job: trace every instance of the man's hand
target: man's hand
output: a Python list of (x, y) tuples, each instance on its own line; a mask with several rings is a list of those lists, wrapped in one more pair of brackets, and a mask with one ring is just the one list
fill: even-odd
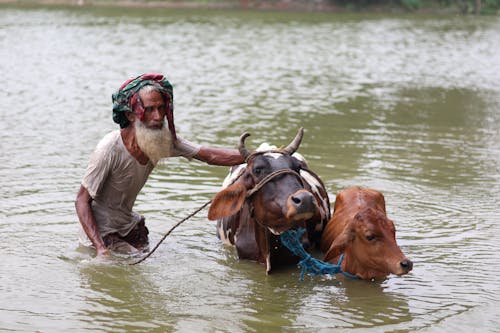
[(97, 257), (102, 258), (108, 258), (112, 255), (110, 255), (110, 251), (106, 248), (104, 247), (105, 248), (101, 248), (97, 249)]

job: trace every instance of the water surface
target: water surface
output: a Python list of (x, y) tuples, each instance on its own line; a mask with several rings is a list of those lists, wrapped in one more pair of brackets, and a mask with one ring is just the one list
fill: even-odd
[[(0, 7), (0, 70), (2, 74), (0, 124), (0, 229), (5, 237), (0, 246), (0, 331), (220, 332), (356, 332), (499, 332), (499, 291), (500, 144), (500, 20), (495, 17), (430, 17), (241, 12), (152, 9), (28, 8)], [(96, 260), (93, 253), (78, 247), (74, 200), (90, 154), (102, 135), (118, 127), (111, 121), (111, 93), (127, 78), (146, 72), (164, 72), (174, 85), (176, 124), (181, 135), (195, 142), (218, 147), (233, 147), (242, 131), (250, 131), (249, 146), (265, 141), (279, 145), (288, 143), (301, 125), (307, 130), (300, 151), (324, 181), (333, 201), (338, 190), (355, 185), (375, 188), (385, 193), (388, 215), (395, 221), (400, 248), (416, 263), (410, 275), (369, 282), (328, 276), (300, 281), (296, 266), (266, 277), (263, 266), (238, 260), (234, 250), (223, 246), (215, 235), (215, 227), (204, 211), (175, 230), (151, 258), (136, 266), (129, 266), (126, 259), (114, 258), (110, 263)], [(135, 209), (146, 216), (153, 245), (176, 222), (209, 200), (218, 190), (227, 170), (184, 159), (173, 159), (156, 169), (138, 198)]]

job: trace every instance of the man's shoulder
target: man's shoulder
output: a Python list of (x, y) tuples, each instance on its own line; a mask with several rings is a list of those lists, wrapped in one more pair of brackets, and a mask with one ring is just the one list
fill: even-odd
[(122, 141), (121, 140), (120, 130), (114, 130), (105, 135), (99, 142), (97, 145), (96, 150), (108, 150), (115, 146)]
[(120, 157), (124, 155), (123, 153), (124, 147), (122, 139), (121, 140), (120, 130), (115, 130), (105, 135), (99, 142), (95, 148), (92, 155), (92, 160), (96, 161), (97, 160), (110, 160), (115, 158), (113, 157)]

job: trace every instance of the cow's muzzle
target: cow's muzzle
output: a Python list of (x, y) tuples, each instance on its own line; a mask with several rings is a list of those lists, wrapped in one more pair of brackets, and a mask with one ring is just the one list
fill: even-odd
[(311, 218), (317, 211), (317, 207), (316, 200), (313, 194), (306, 190), (303, 189), (296, 192), (289, 197), (287, 201), (286, 210), (285, 215), (288, 220), (293, 221), (303, 221)]
[(400, 264), (401, 272), (402, 272), (400, 275), (406, 274), (412, 270), (413, 268), (413, 262), (410, 260), (406, 258), (404, 260), (400, 261), (399, 266)]

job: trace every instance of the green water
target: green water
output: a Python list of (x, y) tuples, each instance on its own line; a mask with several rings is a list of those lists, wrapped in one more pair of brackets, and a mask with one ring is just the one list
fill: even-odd
[[(0, 330), (12, 332), (382, 332), (499, 332), (499, 284), (500, 152), (500, 20), (495, 17), (424, 17), (377, 15), (351, 15), (148, 9), (30, 8), (0, 7), (0, 71), (4, 83), (0, 87), (0, 230), (4, 236), (0, 246)], [(128, 266), (122, 257), (103, 263), (78, 246), (74, 200), (90, 154), (102, 135), (118, 127), (111, 121), (111, 93), (127, 78), (146, 72), (165, 72), (174, 86), (176, 124), (181, 135), (192, 141), (218, 147), (233, 147), (244, 130), (252, 133), (246, 144), (251, 148), (265, 141), (278, 145), (287, 144), (301, 125), (306, 131), (300, 151), (324, 181), (333, 201), (338, 190), (354, 185), (376, 188), (385, 194), (388, 214), (396, 223), (398, 243), (415, 265), (410, 275), (371, 282), (327, 276), (301, 281), (296, 267), (266, 277), (263, 265), (238, 260), (234, 250), (223, 246), (215, 235), (215, 224), (207, 220), (205, 210), (173, 232), (150, 259), (137, 266)], [(209, 200), (218, 190), (228, 169), (174, 158), (156, 169), (138, 198), (135, 209), (146, 216), (153, 245), (176, 222)]]

